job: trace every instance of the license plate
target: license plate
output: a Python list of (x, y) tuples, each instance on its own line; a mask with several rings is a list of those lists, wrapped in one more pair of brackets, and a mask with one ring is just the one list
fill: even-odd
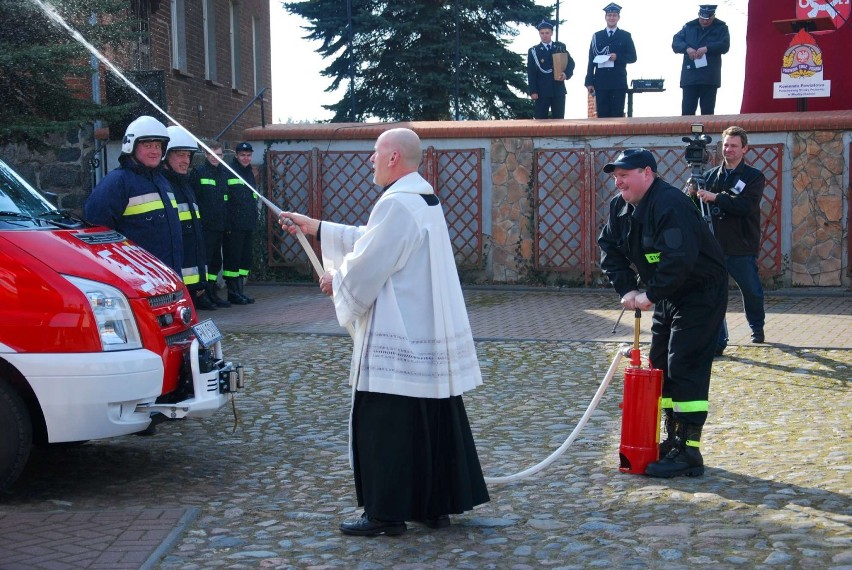
[(223, 338), (223, 336), (213, 321), (208, 319), (190, 327), (198, 340), (200, 345), (204, 348), (208, 348)]

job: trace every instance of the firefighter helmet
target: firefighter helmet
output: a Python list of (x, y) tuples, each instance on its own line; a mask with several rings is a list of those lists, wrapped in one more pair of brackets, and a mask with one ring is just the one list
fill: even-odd
[(143, 115), (131, 122), (126, 129), (124, 137), (122, 141), (121, 154), (133, 154), (137, 143), (141, 141), (157, 140), (166, 143), (169, 141), (169, 135), (165, 126), (153, 117)]
[(197, 141), (193, 138), (191, 134), (182, 127), (178, 126), (170, 126), (167, 129), (169, 139), (166, 151), (166, 153), (173, 150), (188, 150), (192, 152), (198, 151), (198, 146)]

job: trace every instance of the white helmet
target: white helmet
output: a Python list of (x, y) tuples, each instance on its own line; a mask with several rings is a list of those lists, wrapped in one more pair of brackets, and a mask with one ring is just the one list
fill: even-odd
[(169, 139), (166, 151), (166, 155), (170, 150), (188, 150), (194, 152), (198, 152), (198, 145), (195, 139), (183, 127), (177, 126), (171, 126), (166, 129)]
[(169, 135), (165, 126), (160, 122), (154, 118), (149, 116), (140, 116), (129, 124), (126, 130), (122, 141), (121, 154), (133, 154), (136, 147), (137, 141), (156, 140), (164, 142), (169, 142)]

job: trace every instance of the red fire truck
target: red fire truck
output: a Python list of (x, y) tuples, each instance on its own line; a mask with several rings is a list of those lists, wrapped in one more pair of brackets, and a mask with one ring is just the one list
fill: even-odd
[(242, 367), (223, 358), (220, 332), (210, 319), (199, 323), (182, 279), (158, 260), (114, 230), (88, 224), (58, 210), (7, 165), (0, 160), (0, 491), (16, 480), (28, 459), (31, 445), (86, 441), (146, 431), (154, 420), (210, 416), (226, 403), (231, 393), (242, 387)]

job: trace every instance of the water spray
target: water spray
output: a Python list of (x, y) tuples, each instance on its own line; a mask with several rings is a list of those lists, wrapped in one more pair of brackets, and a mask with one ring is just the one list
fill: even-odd
[[(52, 20), (67, 31), (71, 36), (85, 47), (110, 70), (143, 98), (154, 108), (175, 125), (181, 127), (204, 150), (211, 154), (215, 154), (212, 150), (179, 122), (158, 105), (146, 94), (123, 74), (120, 70), (93, 45), (84, 38), (76, 29), (72, 28), (58, 12), (54, 6), (43, 0), (30, 0), (35, 4)], [(302, 231), (296, 225), (296, 235), (299, 242), (308, 256), (317, 275), (321, 277), (325, 272), (322, 264), (311, 247)], [(260, 193), (244, 179), (229, 165), (221, 160), (222, 165), (242, 182), (255, 195), (267, 206), (277, 219), (282, 212), (280, 208)], [(355, 335), (351, 324), (346, 326), (351, 336)]]

